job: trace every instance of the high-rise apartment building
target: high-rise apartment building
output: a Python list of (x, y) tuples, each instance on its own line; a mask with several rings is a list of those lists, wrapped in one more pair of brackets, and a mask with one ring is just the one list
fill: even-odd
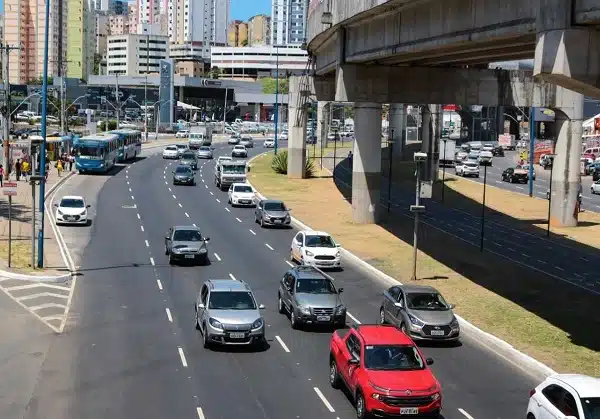
[(240, 47), (248, 45), (248, 23), (238, 20), (230, 22), (228, 29), (228, 40), (227, 45), (233, 47)]
[(109, 22), (109, 31), (110, 35), (120, 35), (130, 33), (129, 28), (129, 21), (127, 16), (123, 15), (112, 14), (108, 16)]
[(215, 45), (225, 45), (227, 42), (227, 24), (229, 13), (229, 0), (168, 0), (168, 14), (169, 30), (168, 34), (172, 42), (181, 44), (183, 43), (200, 41), (205, 45), (208, 55), (210, 55), (210, 46)]
[(129, 29), (129, 33), (136, 33), (139, 21), (137, 3), (130, 3), (128, 6), (128, 13)]
[(87, 80), (88, 75), (92, 73), (95, 47), (95, 20), (89, 8), (89, 4), (88, 0), (68, 0), (68, 12), (66, 36), (67, 40), (66, 69), (67, 69), (66, 76), (69, 77)]
[(136, 0), (137, 19), (136, 19), (138, 26), (144, 24), (152, 24), (154, 21), (154, 17), (159, 13), (160, 7), (160, 0)]
[(110, 34), (109, 17), (106, 13), (97, 12), (94, 14), (95, 22), (96, 48), (95, 53), (102, 56), (105, 54), (107, 47), (107, 38)]
[(271, 33), (270, 35), (271, 18), (268, 16), (263, 14), (259, 14), (250, 18), (248, 21), (248, 46), (262, 46), (270, 44)]
[(271, 43), (274, 45), (297, 45), (302, 44), (305, 40), (305, 30), (308, 7), (309, 0), (272, 0), (271, 35)]
[[(9, 79), (11, 83), (19, 83), (24, 84), (33, 79), (37, 79), (42, 76), (44, 64), (45, 7), (45, 0), (4, 0), (5, 20), (5, 40), (7, 44), (14, 46), (21, 46), (22, 50), (9, 54)], [(61, 1), (50, 1), (51, 9), (49, 27), (49, 53), (48, 70), (50, 75), (56, 75), (61, 74), (58, 67), (66, 61), (67, 43), (66, 31), (67, 15), (67, 7)]]
[[(168, 37), (164, 36), (133, 34), (117, 35), (108, 37), (107, 58), (107, 75), (123, 75), (136, 76), (144, 74), (156, 74), (160, 72), (160, 60), (168, 58), (169, 46)], [(149, 49), (146, 42), (149, 41)]]

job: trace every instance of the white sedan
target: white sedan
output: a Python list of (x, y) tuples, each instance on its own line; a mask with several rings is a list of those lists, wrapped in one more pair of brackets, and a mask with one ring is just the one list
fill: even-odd
[(274, 139), (266, 139), (265, 141), (264, 139), (263, 146), (265, 148), (274, 148), (275, 143)]
[(254, 190), (250, 185), (243, 183), (235, 183), (230, 186), (228, 193), (228, 203), (232, 206), (256, 206), (256, 194)]
[(187, 138), (189, 135), (189, 131), (185, 130), (180, 130), (182, 131), (178, 131), (175, 135), (176, 138)]
[(172, 145), (171, 146), (167, 146), (163, 151), (162, 155), (163, 159), (177, 159), (179, 156), (179, 151), (177, 147), (178, 146)]
[(292, 241), (290, 249), (290, 259), (304, 265), (314, 266), (320, 268), (341, 268), (341, 258), (340, 245), (336, 243), (328, 233), (320, 231), (303, 230), (299, 232)]
[(596, 194), (600, 194), (600, 180), (599, 180), (592, 183), (590, 190), (591, 188), (591, 192), (594, 196)]
[(84, 198), (80, 196), (63, 196), (58, 204), (53, 204), (56, 208), (55, 216), (56, 224), (64, 224), (87, 225), (89, 222), (88, 213), (87, 209), (91, 206), (86, 204)]
[(231, 154), (233, 158), (240, 157), (245, 158), (249, 155), (248, 154), (246, 147), (242, 145), (235, 145), (232, 150), (232, 154)]

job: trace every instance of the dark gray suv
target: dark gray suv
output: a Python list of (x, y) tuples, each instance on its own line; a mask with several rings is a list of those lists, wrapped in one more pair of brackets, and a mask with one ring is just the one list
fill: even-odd
[(338, 328), (344, 328), (346, 321), (346, 307), (341, 298), (342, 288), (337, 289), (330, 278), (321, 271), (313, 267), (307, 266), (298, 266), (291, 269), (285, 274), (280, 282), (278, 293), (278, 311), (282, 314), (289, 313), (290, 321), (292, 328), (296, 329), (305, 324), (328, 325)]

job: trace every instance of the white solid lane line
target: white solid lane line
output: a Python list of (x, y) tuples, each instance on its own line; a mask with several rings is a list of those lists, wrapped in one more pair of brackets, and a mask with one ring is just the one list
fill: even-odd
[(318, 387), (314, 387), (313, 389), (326, 407), (330, 412), (334, 413), (335, 411), (335, 409), (333, 407), (325, 397)]
[(141, 217), (139, 213), (137, 215), (138, 220), (139, 219), (141, 219)]
[(276, 335), (275, 338), (284, 350), (286, 353), (290, 353), (290, 351), (286, 344), (283, 341), (280, 337)]
[(248, 230), (254, 235), (256, 235), (256, 233), (251, 229)]
[(160, 291), (161, 290), (162, 292), (163, 288), (161, 281), (158, 278), (157, 281), (157, 285)]
[(215, 258), (219, 261), (220, 261), (222, 260), (218, 254), (216, 253), (214, 253)]
[(188, 213), (186, 212), (185, 211), (185, 215), (188, 219), (190, 217)]
[(155, 266), (155, 262), (153, 258), (151, 257), (150, 256), (150, 261), (152, 266)]
[(178, 350), (183, 367), (188, 367), (187, 361), (185, 357), (185, 355), (182, 348), (180, 347), (178, 347)]
[(472, 416), (463, 409), (462, 408), (458, 408), (458, 411), (468, 419), (474, 419), (473, 416)]
[(235, 281), (236, 280), (235, 276), (231, 273), (229, 273), (230, 278)]
[(294, 267), (295, 265), (291, 262), (287, 260), (285, 261), (290, 267)]
[(241, 223), (242, 223), (242, 220), (236, 217), (236, 220)]
[(149, 247), (149, 243), (148, 240), (145, 240), (145, 243), (146, 247)]
[(229, 208), (225, 207), (225, 210), (228, 212), (230, 212)]
[(351, 319), (356, 323), (360, 325), (361, 323), (358, 319), (348, 312), (347, 311), (347, 316)]
[(205, 419), (205, 417), (203, 411), (201, 407), (197, 407), (197, 411), (198, 419)]
[(171, 312), (169, 308), (165, 308), (167, 317), (169, 321), (169, 322), (173, 322), (173, 320)]
[(274, 250), (274, 248), (267, 243), (264, 245), (271, 250)]

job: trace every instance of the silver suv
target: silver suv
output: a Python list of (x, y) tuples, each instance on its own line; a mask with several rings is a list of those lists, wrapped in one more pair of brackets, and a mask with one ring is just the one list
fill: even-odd
[(280, 282), (278, 294), (278, 311), (282, 314), (289, 313), (290, 321), (292, 328), (296, 329), (305, 324), (329, 325), (339, 328), (344, 328), (346, 321), (346, 307), (339, 295), (343, 292), (343, 288), (336, 289), (332, 280), (319, 270), (309, 266), (297, 266), (286, 273)]
[(231, 345), (255, 345), (261, 348), (266, 346), (265, 333), (265, 323), (260, 312), (266, 306), (257, 304), (249, 285), (244, 282), (230, 279), (211, 279), (204, 283), (198, 296), (195, 306), (195, 318), (196, 328), (202, 332), (203, 338), (203, 346), (208, 349), (212, 344)]

